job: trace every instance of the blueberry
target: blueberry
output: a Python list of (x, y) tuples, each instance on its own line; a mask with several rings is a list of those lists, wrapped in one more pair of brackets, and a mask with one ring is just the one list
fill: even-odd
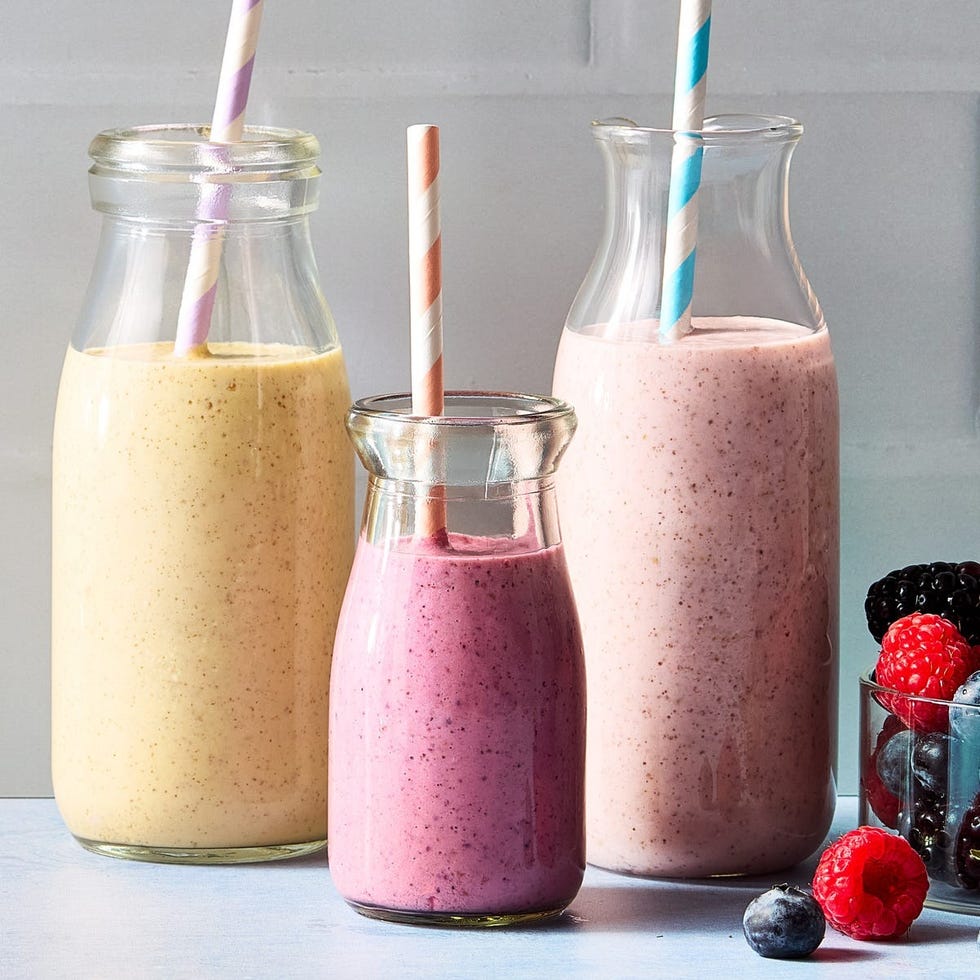
[(809, 890), (782, 883), (773, 887), (750, 902), (743, 915), (743, 932), (750, 947), (760, 955), (769, 958), (799, 958), (807, 956), (819, 946), (824, 936), (826, 924), (822, 909)]
[(951, 737), (941, 732), (932, 732), (918, 737), (915, 741), (912, 756), (912, 769), (915, 777), (926, 790), (945, 797), (948, 791), (948, 765)]
[(958, 688), (953, 697), (955, 703), (970, 707), (957, 708), (951, 707), (949, 713), (949, 721), (952, 732), (965, 741), (975, 741), (980, 742), (980, 670), (969, 676), (965, 682)]
[(964, 683), (959, 687), (954, 695), (953, 700), (960, 703), (980, 705), (980, 669), (970, 675)]
[(891, 737), (882, 747), (877, 755), (876, 766), (879, 777), (889, 792), (898, 797), (904, 796), (908, 781), (911, 761), (913, 733), (904, 728)]

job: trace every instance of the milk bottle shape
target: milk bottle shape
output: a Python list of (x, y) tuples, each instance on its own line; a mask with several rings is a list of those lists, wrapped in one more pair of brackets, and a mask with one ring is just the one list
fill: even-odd
[[(326, 835), (327, 704), (332, 640), (353, 552), (353, 459), (342, 421), (350, 399), (341, 347), (318, 281), (307, 219), (317, 204), (317, 140), (299, 131), (248, 127), (242, 142), (216, 149), (197, 128), (172, 126), (105, 132), (90, 146), (92, 203), (103, 215), (103, 231), (88, 295), (65, 360), (56, 415), (53, 468), (52, 764), (56, 800), (69, 830), (92, 851), (135, 859), (198, 863), (256, 861), (300, 854), (324, 847)], [(184, 354), (175, 353), (176, 322), (203, 187), (224, 194), (221, 259), (207, 341)]]
[(580, 632), (559, 532), (554, 490), (554, 472), (575, 427), (572, 408), (554, 399), (509, 394), (449, 392), (440, 417), (411, 416), (408, 397), (384, 396), (355, 403), (349, 417), (350, 432), (370, 477), (361, 533), (340, 620), (331, 686), (329, 861), (335, 885), (348, 902), (365, 915), (408, 922), (453, 925), (502, 925), (556, 915), (569, 904), (581, 884), (585, 863), (584, 819), (585, 689)]

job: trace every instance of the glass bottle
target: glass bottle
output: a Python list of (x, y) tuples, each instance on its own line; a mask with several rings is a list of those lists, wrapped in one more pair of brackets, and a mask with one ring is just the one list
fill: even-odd
[(412, 417), (407, 396), (380, 396), (355, 403), (347, 424), (369, 478), (362, 528), (338, 630), (331, 686), (329, 821), (329, 864), (337, 889), (354, 908), (367, 915), (403, 921), (471, 925), (498, 925), (557, 914), (573, 899), (584, 873), (584, 773), (585, 697), (581, 638), (559, 533), (554, 487), (555, 470), (575, 427), (572, 408), (552, 398), (510, 394), (449, 392), (443, 417)]
[[(354, 545), (353, 459), (342, 421), (351, 399), (337, 331), (319, 285), (307, 221), (317, 202), (319, 144), (312, 135), (293, 130), (247, 127), (243, 142), (213, 150), (206, 127), (154, 126), (104, 132), (92, 142), (90, 180), (93, 205), (103, 216), (101, 239), (87, 296), (64, 363), (55, 421), (53, 473), (52, 769), (57, 803), (69, 830), (91, 851), (134, 859), (196, 863), (254, 861), (302, 854), (325, 846), (327, 703), (332, 642)], [(223, 185), (227, 209), (216, 295), (207, 343), (183, 357), (174, 353), (175, 331), (202, 187)]]
[(704, 149), (691, 334), (673, 343), (659, 341), (658, 326), (670, 162), (676, 134), (618, 120), (593, 127), (606, 167), (606, 218), (597, 254), (569, 313), (555, 367), (554, 392), (576, 406), (580, 431), (565, 466), (576, 478), (559, 481), (559, 496), (571, 575), (581, 613), (588, 677), (587, 841), (590, 863), (635, 875), (686, 876), (766, 873), (802, 861), (823, 842), (835, 805), (838, 609), (838, 414), (836, 378), (826, 324), (795, 252), (788, 221), (788, 166), (803, 127), (786, 117), (726, 116), (706, 120), (702, 131), (678, 136)]

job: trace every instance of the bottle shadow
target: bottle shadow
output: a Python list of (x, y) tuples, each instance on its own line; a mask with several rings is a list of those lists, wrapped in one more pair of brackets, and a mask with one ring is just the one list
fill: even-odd
[[(811, 875), (804, 865), (783, 875), (769, 878), (746, 878), (680, 882), (666, 879), (633, 879), (604, 874), (600, 882), (587, 882), (562, 918), (546, 927), (605, 933), (645, 932), (653, 935), (716, 934), (741, 935), (744, 910), (753, 897), (774, 884), (785, 882), (807, 886)], [(923, 945), (944, 942), (976, 943), (977, 925), (956, 914), (927, 911), (931, 921), (913, 923), (908, 935), (892, 941), (869, 941), (857, 943), (828, 928), (827, 941), (810, 958), (823, 962), (845, 962), (875, 959), (889, 954), (896, 944)]]
[(660, 924), (665, 932), (700, 932), (722, 928), (741, 932), (742, 916), (747, 905), (753, 898), (773, 885), (785, 883), (808, 888), (816, 862), (811, 860), (773, 875), (761, 876), (738, 876), (702, 879), (674, 879), (625, 876), (591, 867), (579, 894), (567, 913), (584, 928), (613, 932), (657, 929)]

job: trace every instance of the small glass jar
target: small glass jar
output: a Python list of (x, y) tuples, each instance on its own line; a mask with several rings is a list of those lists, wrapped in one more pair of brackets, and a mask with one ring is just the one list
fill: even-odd
[[(353, 457), (342, 421), (350, 399), (342, 351), (318, 281), (307, 221), (317, 202), (317, 140), (300, 131), (247, 127), (242, 142), (215, 150), (204, 127), (158, 126), (103, 132), (91, 143), (92, 205), (103, 214), (102, 235), (87, 297), (66, 356), (55, 418), (53, 472), (52, 770), (57, 804), (70, 831), (91, 851), (134, 859), (198, 863), (252, 861), (302, 854), (325, 846), (327, 704), (331, 647), (354, 544)], [(221, 257), (207, 342), (183, 356), (174, 353), (178, 313), (203, 194), (222, 188)]]
[(860, 823), (894, 830), (906, 839), (924, 860), (930, 881), (926, 902), (929, 907), (980, 916), (980, 707), (902, 694), (878, 685), (871, 675), (860, 676)]
[(584, 873), (584, 791), (585, 685), (579, 626), (560, 539), (553, 476), (575, 427), (573, 409), (555, 399), (513, 394), (450, 392), (441, 418), (412, 417), (407, 396), (382, 396), (355, 403), (347, 424), (369, 478), (361, 534), (338, 630), (331, 686), (329, 810), (329, 860), (336, 887), (353, 908), (369, 916), (429, 924), (500, 925), (557, 914), (575, 897)]

